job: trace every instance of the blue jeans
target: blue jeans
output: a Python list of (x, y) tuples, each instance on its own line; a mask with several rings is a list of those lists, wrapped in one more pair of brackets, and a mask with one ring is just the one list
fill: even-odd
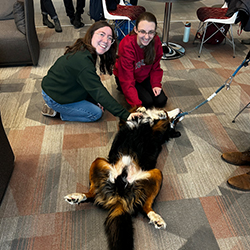
[(42, 90), (42, 95), (47, 105), (55, 111), (60, 113), (60, 116), (63, 121), (69, 121), (88, 122), (92, 122), (96, 121), (101, 118), (103, 113), (101, 108), (100, 108), (96, 105), (90, 102), (85, 100), (78, 102), (66, 104), (60, 104), (56, 102), (51, 98)]

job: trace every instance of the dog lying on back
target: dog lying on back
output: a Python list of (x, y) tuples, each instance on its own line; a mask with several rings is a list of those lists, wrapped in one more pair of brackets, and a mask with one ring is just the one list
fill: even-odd
[(78, 204), (83, 202), (94, 201), (94, 203), (101, 206), (109, 211), (109, 213), (104, 224), (110, 250), (130, 250), (134, 249), (132, 215), (138, 210), (142, 210), (154, 225), (156, 229), (166, 228), (166, 224), (160, 215), (153, 211), (152, 205), (161, 188), (163, 177), (161, 171), (155, 168), (157, 160), (162, 148), (162, 144), (169, 140), (170, 138), (179, 137), (180, 133), (175, 131), (172, 125), (173, 120), (180, 112), (179, 108), (169, 112), (164, 110), (152, 109), (147, 110), (143, 107), (139, 107), (135, 112), (141, 112), (142, 116), (120, 124), (120, 128), (113, 142), (107, 159), (101, 158), (97, 158), (91, 165), (89, 174), (90, 188), (88, 193), (77, 193), (69, 194), (63, 198), (70, 204)]

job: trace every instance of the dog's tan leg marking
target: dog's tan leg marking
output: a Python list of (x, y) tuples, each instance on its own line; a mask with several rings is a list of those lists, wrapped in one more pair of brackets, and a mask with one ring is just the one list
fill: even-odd
[(92, 164), (90, 168), (89, 174), (90, 186), (88, 193), (74, 193), (67, 195), (64, 197), (65, 201), (72, 205), (74, 204), (78, 204), (82, 202), (95, 197), (95, 189), (96, 187), (95, 182), (97, 178), (96, 179), (96, 175), (100, 172), (104, 170), (107, 171), (107, 169), (109, 169), (107, 165), (108, 164), (106, 160), (102, 158), (97, 158)]
[(162, 174), (160, 170), (158, 169), (155, 169), (148, 171), (149, 172), (151, 176), (148, 179), (148, 183), (149, 185), (145, 187), (147, 198), (143, 207), (143, 210), (147, 215), (150, 220), (150, 223), (154, 223), (155, 228), (159, 229), (162, 228), (166, 229), (166, 224), (160, 215), (157, 214), (153, 211), (152, 206), (153, 202), (160, 190), (162, 181)]
[(169, 120), (167, 119), (165, 120), (161, 120), (156, 123), (153, 127), (154, 128), (152, 128), (155, 133), (157, 131), (164, 132), (168, 129)]

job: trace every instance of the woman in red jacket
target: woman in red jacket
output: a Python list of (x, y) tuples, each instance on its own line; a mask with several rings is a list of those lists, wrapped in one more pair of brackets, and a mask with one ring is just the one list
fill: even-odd
[(122, 91), (127, 101), (132, 107), (137, 106), (145, 106), (146, 108), (155, 107), (161, 107), (166, 106), (167, 98), (162, 88), (161, 80), (162, 82), (163, 71), (160, 66), (160, 62), (163, 52), (161, 42), (159, 37), (156, 33), (157, 25), (156, 17), (152, 13), (144, 12), (137, 20), (134, 29), (130, 34), (123, 38), (119, 45), (118, 56), (114, 69), (114, 73), (118, 87), (118, 89)]

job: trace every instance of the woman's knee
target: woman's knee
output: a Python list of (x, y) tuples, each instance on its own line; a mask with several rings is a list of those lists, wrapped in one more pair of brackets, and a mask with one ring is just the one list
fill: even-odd
[(155, 107), (160, 107), (160, 108), (165, 106), (167, 102), (168, 98), (163, 91), (162, 91), (160, 95), (155, 99)]

